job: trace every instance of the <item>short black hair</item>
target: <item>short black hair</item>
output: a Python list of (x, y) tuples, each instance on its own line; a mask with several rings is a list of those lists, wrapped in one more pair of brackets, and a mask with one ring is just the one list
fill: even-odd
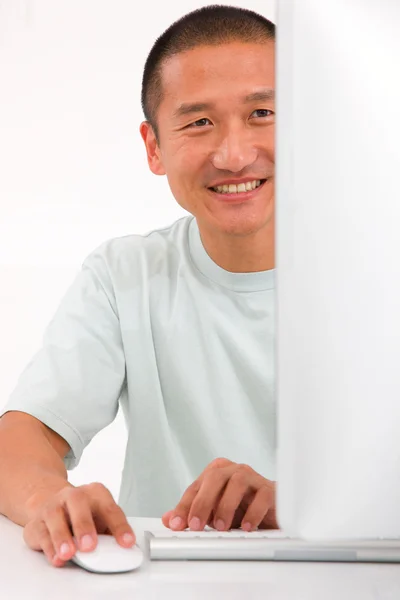
[(198, 46), (218, 45), (229, 42), (238, 41), (249, 43), (261, 43), (275, 39), (275, 24), (254, 11), (226, 5), (209, 5), (193, 11), (174, 22), (155, 42), (147, 58), (144, 69), (142, 82), (141, 103), (145, 118), (152, 127), (158, 143), (159, 141), (159, 133), (157, 123), (157, 112), (162, 99), (162, 82), (161, 73), (163, 62), (170, 57)]

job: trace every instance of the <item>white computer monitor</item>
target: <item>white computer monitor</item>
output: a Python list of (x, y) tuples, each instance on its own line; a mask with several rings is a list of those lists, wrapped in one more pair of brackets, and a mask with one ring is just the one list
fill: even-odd
[(393, 0), (278, 0), (277, 5), (276, 250), (277, 284), (277, 335), (276, 358), (278, 416), (277, 429), (277, 512), (280, 525), (290, 536), (308, 538), (387, 538), (400, 536), (400, 4)]

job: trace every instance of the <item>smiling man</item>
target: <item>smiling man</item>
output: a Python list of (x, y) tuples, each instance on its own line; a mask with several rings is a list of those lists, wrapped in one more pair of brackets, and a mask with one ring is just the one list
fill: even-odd
[(150, 53), (144, 79), (143, 106), (148, 120), (141, 125), (141, 133), (146, 145), (149, 165), (153, 173), (167, 176), (173, 194), (179, 204), (196, 217), (202, 241), (209, 256), (223, 269), (238, 273), (264, 271), (274, 268), (274, 133), (275, 115), (274, 92), (274, 66), (275, 48), (274, 39), (268, 36), (272, 30), (259, 18), (259, 22), (243, 23), (240, 32), (231, 32), (231, 36), (214, 24), (213, 31), (208, 27), (195, 30), (182, 50), (181, 42), (178, 54), (172, 42), (165, 48), (156, 47), (153, 52), (162, 51), (162, 70), (161, 97), (153, 92), (155, 79), (159, 78)]
[[(254, 12), (227, 6), (209, 6), (182, 17), (157, 40), (148, 57), (143, 76), (142, 103), (146, 120), (140, 126), (150, 169), (157, 175), (166, 175), (175, 200), (191, 215), (145, 236), (133, 235), (107, 241), (90, 254), (47, 329), (43, 346), (21, 376), (0, 420), (0, 512), (24, 527), (24, 539), (30, 548), (43, 551), (53, 566), (62, 566), (75, 553), (74, 534), (80, 550), (93, 550), (97, 533), (111, 533), (121, 545), (131, 546), (135, 539), (125, 515), (162, 517), (166, 527), (201, 529), (208, 523), (219, 529), (277, 527), (275, 508), (274, 281), (274, 34), (274, 24)], [(75, 467), (93, 436), (114, 420), (120, 403), (126, 419), (128, 436), (119, 505), (103, 485), (96, 483), (75, 487), (68, 482), (67, 470)]]

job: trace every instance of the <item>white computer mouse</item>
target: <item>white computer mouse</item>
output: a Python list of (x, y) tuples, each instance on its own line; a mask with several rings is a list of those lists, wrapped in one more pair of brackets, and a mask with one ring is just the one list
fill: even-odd
[(98, 540), (96, 548), (92, 551), (84, 552), (78, 550), (70, 560), (86, 570), (97, 573), (121, 573), (131, 571), (137, 569), (143, 563), (143, 554), (140, 548), (136, 545), (131, 548), (125, 548), (119, 545), (113, 536), (104, 534), (98, 534)]

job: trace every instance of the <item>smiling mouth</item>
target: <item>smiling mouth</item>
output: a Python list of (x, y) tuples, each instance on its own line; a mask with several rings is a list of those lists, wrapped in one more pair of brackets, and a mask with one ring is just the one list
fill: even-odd
[(208, 188), (209, 190), (219, 194), (233, 195), (238, 194), (242, 194), (247, 192), (251, 192), (261, 186), (268, 179), (261, 179), (259, 180), (255, 180), (251, 182), (243, 183), (237, 185), (233, 184), (217, 186)]

